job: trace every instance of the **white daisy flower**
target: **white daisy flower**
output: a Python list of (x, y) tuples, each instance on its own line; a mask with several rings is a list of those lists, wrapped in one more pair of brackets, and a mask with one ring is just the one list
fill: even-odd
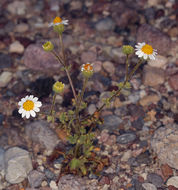
[(59, 24), (68, 25), (68, 20), (63, 20), (59, 17), (56, 17), (53, 21), (53, 22), (49, 24), (49, 27), (54, 26), (61, 25)]
[(38, 98), (33, 96), (34, 95), (29, 95), (31, 96), (25, 96), (27, 97), (20, 99), (22, 100), (18, 102), (18, 104), (20, 107), (18, 112), (20, 113), (18, 114), (22, 114), (22, 119), (25, 115), (27, 119), (30, 117), (30, 114), (33, 118), (34, 116), (35, 118), (36, 114), (35, 112), (39, 112), (41, 110), (38, 108), (42, 106), (42, 104), (39, 100), (38, 102)]
[(155, 60), (155, 57), (157, 53), (157, 50), (153, 49), (153, 47), (151, 45), (147, 44), (144, 42), (142, 43), (137, 43), (139, 44), (135, 45), (136, 49), (135, 47), (136, 52), (135, 54), (139, 56), (137, 57), (141, 57), (139, 58), (143, 57), (143, 59), (147, 60), (148, 58), (152, 60)]

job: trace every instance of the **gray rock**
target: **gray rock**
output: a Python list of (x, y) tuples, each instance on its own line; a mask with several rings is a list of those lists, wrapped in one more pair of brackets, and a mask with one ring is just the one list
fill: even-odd
[(156, 153), (161, 162), (161, 163), (165, 164), (166, 163), (170, 166), (176, 169), (178, 169), (178, 130), (178, 125), (174, 124), (172, 125), (168, 125), (164, 127), (162, 127), (156, 130), (151, 140), (151, 146), (152, 148)]
[(96, 30), (100, 32), (106, 31), (110, 31), (114, 30), (115, 26), (115, 24), (113, 20), (111, 18), (107, 17), (108, 18), (103, 18), (98, 21), (95, 25)]
[(119, 125), (122, 121), (118, 116), (114, 115), (108, 115), (103, 117), (104, 121), (104, 124), (100, 126), (102, 129), (107, 129), (111, 131), (113, 130), (117, 130), (119, 126)]
[(72, 190), (70, 189), (75, 190), (86, 190), (86, 184), (84, 179), (83, 181), (83, 179), (76, 176), (70, 175), (64, 175), (66, 176), (62, 176), (59, 181), (58, 184), (58, 190)]
[(42, 173), (36, 170), (32, 170), (29, 174), (28, 176), (28, 180), (30, 185), (32, 188), (37, 187), (39, 187), (40, 186), (42, 182), (45, 177), (46, 176)]
[(5, 71), (1, 73), (0, 76), (0, 87), (4, 87), (8, 85), (8, 84), (11, 80), (13, 76), (13, 74), (11, 72)]
[(20, 183), (21, 182), (26, 178), (28, 174), (32, 169), (32, 162), (28, 152), (25, 150), (18, 147), (14, 147), (9, 149), (5, 152), (5, 157), (4, 155), (5, 161), (5, 177), (8, 182), (12, 184)]
[(156, 186), (150, 183), (143, 183), (142, 186), (145, 190), (157, 190)]
[(149, 164), (151, 162), (150, 155), (149, 151), (145, 151), (146, 152), (139, 154), (136, 158), (136, 162), (139, 164), (137, 165), (144, 164)]
[(10, 56), (11, 55), (0, 53), (0, 69), (9, 68), (12, 66), (12, 60)]
[(53, 55), (49, 52), (45, 52), (42, 47), (42, 45), (36, 44), (30, 44), (26, 49), (24, 53), (24, 58), (23, 56), (24, 63), (27, 67), (31, 69), (36, 70), (47, 72), (52, 71), (56, 72), (60, 69), (61, 65)]
[(5, 167), (4, 158), (4, 152), (5, 154), (4, 148), (3, 150), (0, 146), (0, 171), (3, 171)]
[(168, 35), (165, 34), (158, 29), (153, 27), (153, 26), (147, 24), (143, 24), (138, 30), (137, 37), (137, 42), (144, 42), (149, 44), (153, 46), (153, 48), (158, 50), (158, 54), (165, 55), (163, 56), (168, 55), (171, 48), (171, 41)]
[(136, 135), (132, 133), (126, 133), (117, 137), (117, 143), (122, 144), (127, 144), (132, 142), (136, 139)]
[(25, 126), (25, 131), (27, 136), (33, 141), (40, 144), (42, 148), (48, 149), (47, 150), (52, 152), (56, 145), (58, 144), (59, 140), (57, 136), (52, 129), (49, 128), (49, 123), (48, 123), (44, 121), (34, 121), (36, 122), (29, 123), (29, 124)]
[(149, 182), (153, 184), (157, 187), (161, 187), (162, 186), (164, 182), (161, 176), (158, 175), (154, 173), (149, 173), (147, 176), (148, 183)]

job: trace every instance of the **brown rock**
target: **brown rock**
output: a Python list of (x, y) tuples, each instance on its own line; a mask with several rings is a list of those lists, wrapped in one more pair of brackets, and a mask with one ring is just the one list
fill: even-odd
[(177, 169), (178, 169), (178, 132), (178, 128), (176, 124), (171, 124), (166, 126), (158, 128), (154, 133), (154, 134), (151, 140), (151, 146), (154, 151), (156, 153), (162, 164), (167, 164), (171, 167)]
[(112, 16), (116, 23), (116, 25), (120, 27), (120, 28), (124, 28), (131, 24), (132, 24), (138, 21), (139, 19), (138, 13), (133, 9), (129, 8), (124, 1), (115, 1), (111, 6), (111, 10)]
[(91, 51), (86, 51), (88, 52), (83, 52), (81, 56), (81, 59), (83, 63), (85, 63), (90, 62), (90, 63), (96, 60), (96, 53), (95, 53)]
[(170, 54), (175, 57), (178, 57), (178, 40), (174, 41), (172, 41), (171, 46)]
[(163, 70), (159, 68), (151, 67), (146, 65), (144, 68), (143, 81), (144, 85), (148, 86), (152, 86), (153, 87), (164, 83), (165, 79), (165, 75), (164, 70)]
[(172, 90), (178, 90), (178, 74), (171, 76), (169, 80), (169, 82), (170, 86), (174, 89)]
[(47, 52), (44, 51), (41, 45), (37, 44), (30, 44), (26, 49), (24, 53), (24, 58), (23, 56), (24, 64), (29, 68), (35, 70), (47, 72), (51, 71), (55, 72), (59, 70), (60, 70), (61, 65), (57, 60), (51, 53)]
[(175, 187), (171, 185), (169, 187), (168, 185), (168, 190), (178, 190), (178, 188)]
[(160, 29), (154, 28), (154, 27), (147, 24), (143, 24), (143, 25), (139, 27), (137, 35), (137, 42), (145, 42), (153, 46), (153, 48), (158, 50), (158, 54), (164, 55), (168, 55), (169, 52), (171, 48), (171, 41), (169, 36), (159, 30)]
[(139, 103), (143, 106), (144, 106), (148, 105), (152, 103), (156, 104), (160, 99), (160, 97), (159, 96), (155, 94), (156, 95), (151, 95), (145, 96), (141, 99)]
[(170, 168), (168, 164), (163, 164), (162, 166), (161, 164), (161, 169), (162, 173), (165, 178), (169, 178), (168, 177), (173, 175), (173, 170)]

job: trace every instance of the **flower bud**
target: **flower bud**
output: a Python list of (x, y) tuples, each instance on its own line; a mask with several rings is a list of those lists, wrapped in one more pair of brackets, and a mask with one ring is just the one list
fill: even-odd
[(42, 45), (43, 49), (48, 52), (52, 51), (54, 48), (53, 44), (49, 41), (46, 42), (46, 43)]
[(123, 45), (122, 48), (122, 52), (127, 55), (129, 55), (133, 53), (134, 52), (134, 48), (132, 46), (128, 45)]
[(61, 35), (64, 31), (64, 24), (61, 24), (53, 26), (53, 30)]
[(83, 75), (88, 78), (92, 76), (93, 74), (93, 68), (91, 64), (89, 63), (85, 64), (83, 64), (81, 70)]
[(61, 82), (58, 81), (54, 83), (53, 87), (53, 91), (56, 93), (62, 93), (64, 91), (64, 87), (65, 85)]

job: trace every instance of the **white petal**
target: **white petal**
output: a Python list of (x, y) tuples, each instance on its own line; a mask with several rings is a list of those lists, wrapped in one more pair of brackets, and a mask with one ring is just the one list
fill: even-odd
[(22, 118), (26, 115), (26, 111), (24, 109), (22, 113)]
[(42, 105), (43, 104), (39, 101), (37, 102), (35, 102), (35, 107), (41, 107)]
[(31, 109), (30, 113), (32, 117), (35, 117), (36, 115), (36, 113), (32, 110)]
[(31, 95), (29, 96), (29, 100), (33, 100), (33, 97), (35, 96)]
[(19, 114), (23, 114), (21, 113), (25, 110), (21, 107), (18, 111)]
[(52, 25), (55, 26), (62, 24), (62, 21), (61, 23), (56, 23)]
[(29, 119), (30, 115), (30, 111), (27, 111), (26, 114), (26, 118)]
[(38, 100), (37, 96), (36, 98), (35, 96), (33, 99), (34, 102), (37, 102)]
[(21, 101), (19, 101), (18, 104), (20, 106), (22, 106), (23, 102)]
[(25, 98), (26, 101), (29, 97), (28, 94)]
[(48, 25), (49, 27), (53, 26), (53, 23), (49, 23)]
[(145, 60), (149, 57), (147, 56), (149, 55), (145, 54), (143, 56)]
[(153, 60), (155, 60), (155, 58), (152, 54), (148, 56), (150, 57), (149, 58)]
[(35, 112), (39, 112), (41, 110), (37, 107), (33, 107), (35, 108), (33, 109)]
[(140, 54), (140, 50), (139, 50), (134, 53), (137, 55), (139, 55)]

